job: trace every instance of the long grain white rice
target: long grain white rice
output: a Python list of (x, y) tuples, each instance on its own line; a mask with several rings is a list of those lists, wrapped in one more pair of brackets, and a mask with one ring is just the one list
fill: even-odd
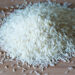
[(57, 63), (59, 59), (60, 60), (67, 61), (73, 56), (75, 56), (75, 23), (75, 10), (73, 9), (67, 8), (66, 6), (62, 6), (58, 4), (56, 4), (44, 2), (45, 3), (36, 3), (32, 5), (27, 6), (25, 9), (19, 9), (12, 13), (6, 18), (6, 22), (1, 26), (0, 31), (0, 45), (3, 50), (7, 52), (7, 53), (12, 59), (16, 58), (17, 60), (21, 60), (22, 62), (26, 62), (33, 65), (37, 65), (41, 64), (43, 66), (48, 66), (48, 64), (52, 65)]

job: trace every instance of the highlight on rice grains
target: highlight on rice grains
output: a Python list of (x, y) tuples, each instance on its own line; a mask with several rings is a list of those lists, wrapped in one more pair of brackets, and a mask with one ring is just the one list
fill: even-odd
[(4, 22), (0, 28), (0, 45), (1, 49), (5, 51), (11, 58), (12, 59), (16, 58), (16, 60), (19, 60), (24, 63), (25, 62), (26, 62), (31, 65), (31, 64), (35, 66), (41, 64), (39, 65), (46, 66), (50, 65), (52, 66), (58, 62), (60, 60), (65, 61), (69, 61), (69, 59), (75, 56), (75, 11), (74, 7), (73, 9), (67, 7), (63, 5), (51, 3), (45, 2), (41, 2), (43, 3), (35, 3), (32, 5), (28, 5), (26, 8), (22, 9), (18, 9), (13, 12), (7, 17), (6, 17)]

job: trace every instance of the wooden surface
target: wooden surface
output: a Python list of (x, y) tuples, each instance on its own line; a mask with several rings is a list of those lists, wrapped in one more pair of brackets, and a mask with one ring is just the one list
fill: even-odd
[[(36, 70), (37, 71), (41, 74), (39, 75), (44, 75), (46, 73), (49, 75), (75, 75), (75, 58), (70, 59), (72, 60), (72, 61), (68, 63), (62, 62), (61, 61), (54, 67), (52, 67), (48, 66), (47, 70), (45, 67), (43, 73), (42, 70), (38, 69), (40, 68), (38, 67), (35, 69), (33, 67), (29, 68), (25, 65), (24, 68), (25, 66), (26, 70), (23, 74), (22, 72), (22, 68), (23, 68), (22, 66), (21, 68), (16, 70), (16, 72), (12, 72), (12, 68), (13, 69), (11, 66), (13, 62), (15, 65), (14, 67), (16, 68), (16, 62), (14, 61), (10, 62), (8, 61), (3, 64), (0, 64), (0, 75), (24, 75), (26, 73), (28, 75), (36, 75), (34, 72), (31, 74), (30, 73), (31, 70)], [(9, 9), (7, 11), (6, 7), (9, 7), (10, 8), (12, 6), (16, 6), (17, 4), (21, 4), (25, 1), (23, 0), (0, 0), (0, 13), (3, 9), (5, 12), (9, 11)], [(74, 7), (75, 5), (75, 0), (66, 0), (66, 1), (74, 3), (73, 4)], [(72, 65), (73, 69), (74, 70), (68, 70), (69, 66), (70, 68)], [(7, 69), (5, 69), (5, 65), (9, 65), (9, 68)], [(57, 0), (58, 2), (62, 2), (64, 0)], [(31, 0), (33, 2), (33, 1), (38, 2), (39, 0), (37, 1), (35, 0)], [(0, 18), (5, 16), (1, 15), (0, 14)], [(41, 1), (46, 1), (44, 0), (40, 0)], [(29, 2), (30, 0), (26, 0)], [(67, 72), (68, 72), (68, 73), (67, 74)]]

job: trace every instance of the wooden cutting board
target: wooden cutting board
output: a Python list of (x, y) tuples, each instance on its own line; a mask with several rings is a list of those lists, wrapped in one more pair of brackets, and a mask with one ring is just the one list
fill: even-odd
[[(48, 68), (44, 68), (44, 71), (42, 71), (42, 68), (40, 71), (39, 67), (35, 68), (34, 68), (31, 66), (30, 68), (27, 66), (26, 65), (21, 67), (22, 68), (17, 68), (16, 65), (17, 67), (15, 60), (11, 62), (12, 61), (8, 61), (3, 64), (0, 64), (0, 75), (25, 75), (26, 72), (27, 75), (36, 75), (35, 72), (33, 72), (31, 71), (37, 71), (39, 74), (40, 72), (40, 75), (48, 74), (49, 75), (75, 75), (75, 58), (73, 58), (72, 57), (71, 62), (67, 63), (63, 62), (60, 61), (56, 66), (52, 67), (48, 66)], [(19, 5), (25, 2), (23, 1), (25, 0), (0, 0), (0, 13), (2, 10), (5, 11), (6, 14), (9, 10), (11, 6), (15, 6), (15, 8), (18, 3)], [(73, 3), (72, 7), (74, 7), (75, 5), (75, 0), (67, 0), (65, 1), (72, 2)], [(31, 0), (31, 3), (32, 2), (44, 1), (48, 1), (46, 0)], [(23, 67), (27, 69), (26, 70), (25, 72), (22, 72), (23, 70), (22, 71)], [(64, 1), (62, 0), (58, 0), (56, 1), (61, 3)], [(0, 18), (4, 17), (4, 16), (0, 14)], [(12, 64), (14, 64), (14, 68), (13, 70)], [(14, 70), (15, 68), (16, 72), (11, 71)], [(8, 67), (8, 68), (5, 66), (6, 64)], [(30, 0), (26, 0), (29, 2)], [(31, 74), (29, 73), (31, 72), (33, 73)], [(6, 8), (9, 7), (9, 9)], [(10, 10), (13, 11), (13, 9)], [(72, 66), (73, 68), (74, 69), (71, 68)]]

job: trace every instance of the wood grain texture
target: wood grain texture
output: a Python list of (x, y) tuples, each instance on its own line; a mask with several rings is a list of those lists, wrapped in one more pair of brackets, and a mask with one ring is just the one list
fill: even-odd
[[(16, 63), (15, 61), (10, 62), (8, 61), (3, 64), (0, 64), (0, 75), (24, 75), (26, 73), (28, 75), (37, 75), (34, 73), (30, 74), (31, 69), (32, 70), (35, 70), (39, 72), (41, 74), (39, 75), (44, 75), (46, 72), (48, 75), (75, 75), (75, 58), (73, 58), (70, 60), (74, 62), (68, 62), (70, 63), (65, 62), (67, 63), (63, 62), (60, 61), (56, 66), (52, 67), (49, 66), (47, 69), (45, 67), (43, 73), (39, 68), (33, 69), (33, 67), (29, 68), (26, 66), (24, 66), (28, 69), (23, 73), (22, 72), (22, 68), (24, 67), (22, 67), (15, 72), (12, 72), (12, 68), (11, 65), (12, 63), (16, 64)], [(24, 3), (24, 0), (12, 0), (14, 1), (10, 0), (0, 0), (0, 11), (3, 10), (6, 12), (10, 10), (8, 10), (4, 7), (9, 7), (10, 9), (10, 6), (15, 6), (15, 5)], [(75, 7), (75, 0), (67, 0), (65, 1), (72, 2), (73, 3), (73, 7)], [(48, 1), (46, 0), (31, 0), (31, 3), (32, 2), (44, 1)], [(74, 69), (69, 71), (68, 70), (68, 67), (71, 67), (72, 65), (73, 68)], [(4, 67), (5, 65), (9, 65), (9, 69), (5, 69)], [(57, 0), (57, 2), (61, 2), (60, 3), (64, 1), (62, 0)], [(0, 19), (1, 18), (4, 16), (0, 15)], [(68, 72), (69, 73), (66, 74), (67, 70)], [(30, 0), (26, 0), (29, 2)], [(16, 66), (15, 64), (15, 69), (16, 67)], [(52, 1), (53, 1), (54, 0), (52, 0)], [(1, 21), (0, 20), (0, 22), (1, 22)]]

